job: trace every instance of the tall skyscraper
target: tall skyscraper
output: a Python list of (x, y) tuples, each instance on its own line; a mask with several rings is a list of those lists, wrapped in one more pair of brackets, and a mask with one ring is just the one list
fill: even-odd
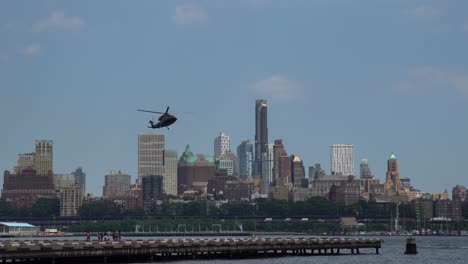
[(253, 161), (254, 159), (253, 144), (248, 140), (244, 141), (242, 141), (242, 142), (237, 148), (237, 154), (239, 161), (239, 173), (241, 178), (244, 179), (253, 176)]
[(220, 135), (214, 139), (214, 155), (215, 159), (222, 155), (226, 154), (230, 152), (230, 137), (223, 133), (220, 133)]
[(369, 166), (368, 164), (368, 160), (366, 159), (362, 159), (360, 165), (360, 179), (371, 179), (375, 177), (373, 176)]
[(334, 175), (340, 174), (344, 176), (348, 176), (353, 175), (354, 177), (354, 166), (353, 149), (353, 145), (339, 144), (331, 145), (330, 151), (331, 169), (331, 174)]
[(173, 150), (167, 150), (166, 149), (164, 158), (165, 162), (165, 171), (163, 179), (164, 189), (165, 193), (171, 195), (177, 195), (177, 174), (178, 160), (177, 151)]
[(53, 171), (53, 141), (51, 140), (36, 140), (35, 144), (34, 167), (35, 168), (38, 175), (48, 175), (49, 171)]
[(385, 190), (388, 191), (392, 191), (397, 193), (402, 190), (402, 184), (400, 178), (398, 166), (398, 162), (395, 155), (392, 153), (390, 157), (387, 161), (387, 169), (385, 186)]
[(276, 184), (281, 186), (282, 185), (289, 185), (291, 182), (291, 163), (290, 158), (288, 154), (284, 149), (279, 158), (279, 177)]
[(146, 175), (158, 175), (162, 177), (165, 171), (164, 168), (164, 144), (165, 140), (164, 135), (160, 134), (138, 134), (138, 178), (139, 184), (142, 184), (142, 177)]
[(103, 195), (104, 197), (113, 198), (129, 196), (130, 195), (131, 177), (131, 176), (121, 172), (122, 171), (111, 171), (111, 173), (107, 175), (105, 175), (105, 184), (103, 188)]
[(305, 179), (305, 171), (303, 163), (299, 156), (295, 155), (292, 155), (290, 159), (291, 161), (291, 181), (295, 187), (300, 187), (302, 183), (302, 180)]
[(285, 150), (282, 139), (278, 139), (274, 141), (273, 152), (273, 181), (276, 182), (276, 181), (280, 176), (280, 168), (279, 170), (280, 162), (280, 158), (282, 154)]
[(255, 160), (254, 175), (261, 175), (262, 167), (262, 153), (267, 152), (268, 144), (268, 138), (267, 115), (267, 100), (256, 100), (255, 111), (255, 120), (256, 124), (255, 137)]
[(262, 181), (264, 189), (263, 189), (265, 194), (268, 194), (270, 191), (270, 186), (273, 181), (273, 167), (274, 163), (273, 158), (273, 144), (268, 144), (268, 151), (264, 153), (263, 154), (262, 161), (263, 159), (262, 166)]

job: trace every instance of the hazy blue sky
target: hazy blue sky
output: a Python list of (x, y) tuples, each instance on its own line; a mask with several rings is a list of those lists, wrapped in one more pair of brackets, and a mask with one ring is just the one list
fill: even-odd
[(179, 121), (169, 130), (161, 130), (166, 136), (166, 145), (180, 154), (188, 142), (196, 153), (213, 153), (213, 138), (223, 131), (231, 137), (231, 147), (234, 151), (241, 140), (254, 139), (254, 105), (257, 98), (267, 98), (270, 142), (282, 137), (289, 154), (298, 154), (307, 166), (319, 162), (329, 172), (329, 145), (337, 143), (354, 144), (356, 175), (362, 158), (367, 158), (375, 177), (385, 180), (386, 160), (393, 151), (399, 160), (401, 176), (411, 178), (414, 186), (428, 192), (441, 192), (458, 184), (468, 185), (468, 7), (468, 1), (330, 1), (277, 1), (259, 0), (225, 1), (0, 1), (0, 170), (12, 170), (18, 153), (33, 152), (35, 139), (52, 139), (54, 143), (54, 169), (56, 173), (68, 173), (81, 165), (87, 174), (87, 190), (101, 195), (105, 173), (118, 169), (137, 177), (137, 133), (150, 132), (146, 127), (151, 115), (134, 111), (139, 108), (162, 110), (169, 104), (175, 113), (194, 112), (179, 115)]

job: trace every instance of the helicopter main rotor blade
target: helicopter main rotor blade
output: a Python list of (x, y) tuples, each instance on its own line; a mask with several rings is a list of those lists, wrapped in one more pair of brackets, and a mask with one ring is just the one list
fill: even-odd
[(151, 113), (164, 114), (166, 113), (154, 111), (142, 110), (138, 109), (137, 111), (146, 112)]

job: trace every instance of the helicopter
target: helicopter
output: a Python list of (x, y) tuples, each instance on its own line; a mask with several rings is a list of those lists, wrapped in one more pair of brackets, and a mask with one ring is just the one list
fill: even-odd
[(144, 110), (138, 109), (137, 111), (152, 113), (161, 114), (161, 115), (158, 119), (159, 122), (156, 123), (152, 120), (149, 121), (150, 125), (148, 128), (152, 128), (153, 129), (165, 127), (168, 129), (170, 128), (168, 127), (177, 121), (177, 118), (174, 116), (168, 113), (169, 109), (169, 106), (168, 106), (165, 112), (161, 112)]

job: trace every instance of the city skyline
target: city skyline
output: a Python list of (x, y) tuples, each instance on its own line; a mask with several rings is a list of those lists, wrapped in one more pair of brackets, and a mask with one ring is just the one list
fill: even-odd
[(68, 173), (81, 166), (86, 173), (88, 192), (100, 194), (105, 175), (111, 170), (121, 170), (131, 175), (133, 183), (138, 174), (136, 135), (149, 132), (146, 126), (151, 117), (138, 114), (135, 110), (141, 108), (162, 111), (169, 105), (179, 119), (169, 130), (159, 130), (165, 135), (167, 148), (182, 153), (187, 143), (199, 153), (210, 154), (213, 150), (213, 139), (222, 131), (228, 134), (233, 148), (246, 139), (255, 140), (253, 102), (261, 97), (268, 101), (268, 144), (279, 138), (284, 140), (288, 153), (300, 156), (306, 168), (318, 162), (329, 173), (329, 147), (333, 144), (354, 144), (354, 167), (358, 168), (360, 159), (367, 158), (374, 176), (384, 181), (389, 153), (394, 152), (398, 158), (401, 177), (409, 177), (416, 188), (430, 192), (441, 192), (458, 184), (466, 185), (466, 172), (462, 169), (468, 147), (466, 116), (468, 112), (468, 67), (464, 48), (468, 43), (468, 17), (465, 13), (468, 3), (462, 1), (413, 3), (406, 1), (363, 1), (358, 4), (328, 1), (308, 1), (291, 3), (268, 1), (260, 4), (249, 1), (211, 3), (143, 2), (138, 5), (104, 2), (95, 3), (92, 10), (84, 3), (44, 1), (0, 2), (0, 34), (5, 41), (0, 44), (0, 90), (0, 122), (5, 126), (0, 132), (0, 171), (13, 171), (19, 153), (30, 153), (35, 140), (53, 139), (54, 173)]

